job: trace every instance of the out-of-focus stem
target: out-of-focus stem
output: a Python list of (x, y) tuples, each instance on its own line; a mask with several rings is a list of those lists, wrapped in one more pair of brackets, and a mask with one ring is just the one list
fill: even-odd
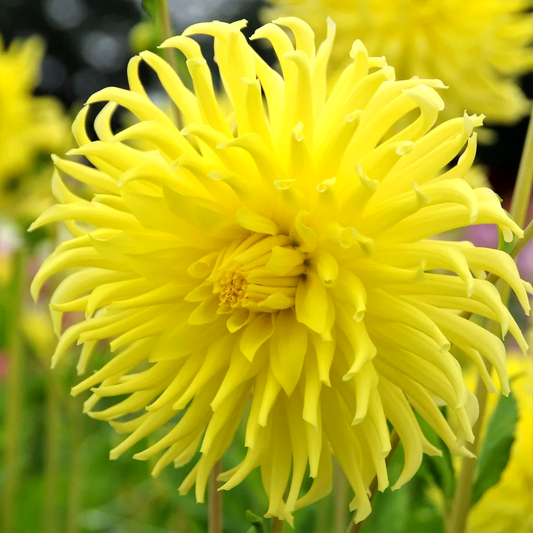
[[(159, 4), (158, 12), (162, 36), (164, 41), (170, 38), (174, 35), (173, 34), (169, 10), (167, 0), (158, 0)], [(173, 48), (164, 48), (163, 52), (165, 59), (173, 69), (177, 72), (178, 68), (177, 57)]]
[(67, 522), (66, 533), (78, 533), (79, 529), (79, 518), (82, 502), (82, 498), (84, 482), (83, 448), (84, 426), (84, 417), (82, 413), (82, 409), (81, 402), (76, 399), (69, 405), (69, 436), (70, 440), (69, 451), (69, 475), (68, 488), (67, 511)]
[(209, 510), (208, 525), (209, 525), (208, 532), (211, 533), (222, 533), (222, 502), (221, 493), (218, 489), (219, 485), (217, 478), (221, 471), (221, 461), (219, 460), (215, 465), (210, 475), (209, 482), (209, 487), (208, 506)]
[(1, 520), (3, 533), (12, 533), (15, 529), (15, 521), (18, 509), (17, 496), (21, 477), (23, 453), (22, 439), (23, 417), (23, 386), (25, 358), (22, 335), (21, 318), (26, 276), (26, 251), (22, 246), (15, 254), (13, 276), (10, 288), (8, 305), (7, 352), (9, 363), (6, 381), (6, 437), (4, 451), (4, 483), (2, 499)]
[(314, 527), (313, 533), (322, 533), (328, 530), (330, 526), (330, 522), (331, 510), (332, 505), (331, 498), (322, 498), (322, 500), (318, 503), (317, 508), (317, 514), (316, 521)]
[(510, 213), (517, 224), (522, 227), (526, 221), (527, 213), (531, 197), (531, 192), (533, 185), (533, 107), (532, 109), (529, 124), (516, 182), (511, 205)]
[(285, 521), (274, 517), (271, 520), (271, 533), (283, 533), (284, 529)]
[[(167, 0), (158, 0), (158, 9), (159, 21), (163, 40), (167, 40), (173, 36), (173, 32)], [(173, 69), (175, 72), (179, 73), (179, 67), (176, 52), (173, 48), (163, 48), (163, 54), (166, 61)], [(179, 109), (170, 101), (170, 107), (174, 122), (179, 130), (183, 127), (181, 114)]]
[[(473, 483), (477, 465), (477, 458), (462, 457), (461, 468), (453, 501), (450, 519), (447, 524), (447, 533), (464, 533), (471, 504)], [(482, 380), (478, 378), (476, 386), (476, 394), (479, 404), (479, 414), (477, 422), (473, 427), (473, 432), (475, 439), (473, 443), (468, 446), (470, 451), (477, 456), (480, 448), (480, 436), (485, 420), (488, 390)], [(492, 365), (487, 362), (487, 371), (490, 373), (492, 369)]]
[(344, 533), (346, 528), (347, 508), (347, 494), (348, 484), (343, 471), (338, 462), (335, 462), (334, 471), (334, 484), (333, 488), (334, 506), (334, 533)]
[(46, 445), (45, 468), (44, 519), (44, 531), (47, 533), (55, 533), (61, 529), (58, 526), (58, 492), (60, 469), (61, 429), (61, 415), (60, 410), (61, 404), (58, 394), (51, 377), (47, 376), (46, 383)]
[[(511, 215), (517, 224), (521, 227), (525, 224), (533, 185), (533, 107), (532, 109), (529, 124), (510, 210)], [(447, 524), (448, 533), (464, 533), (466, 527), (471, 505), (473, 483), (477, 465), (474, 459), (463, 457), (461, 464), (461, 469), (454, 498), (450, 519)], [(473, 429), (475, 440), (474, 444), (469, 447), (474, 454), (480, 449), (479, 437), (484, 424), (487, 396), (487, 391), (479, 375), (476, 387), (476, 394), (479, 405), (479, 418)], [(532, 236), (532, 230), (529, 225), (523, 237), (513, 248), (512, 254), (514, 258)], [(506, 284), (499, 287), (501, 298), (504, 305), (508, 304), (510, 293), (510, 287)], [(490, 372), (492, 368), (488, 363), (486, 369)], [(496, 282), (497, 278), (490, 280)]]

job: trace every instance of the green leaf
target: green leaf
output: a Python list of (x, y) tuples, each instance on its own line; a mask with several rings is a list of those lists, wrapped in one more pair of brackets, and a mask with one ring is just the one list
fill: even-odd
[(266, 533), (265, 527), (262, 518), (257, 515), (248, 509), (246, 512), (246, 518), (248, 522), (252, 524), (252, 527), (246, 533)]
[(478, 501), (486, 490), (498, 483), (502, 473), (508, 462), (511, 450), (515, 437), (515, 430), (518, 419), (518, 409), (514, 398), (511, 394), (509, 397), (502, 396), (499, 401), (496, 409), (490, 421), (479, 458), (478, 465), (478, 473), (473, 490), (472, 505)]

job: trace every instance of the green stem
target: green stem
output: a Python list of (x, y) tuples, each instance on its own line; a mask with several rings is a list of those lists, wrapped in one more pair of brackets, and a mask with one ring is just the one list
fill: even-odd
[(531, 192), (533, 185), (533, 109), (532, 107), (531, 115), (523, 151), (516, 182), (510, 210), (511, 215), (517, 224), (522, 227), (526, 223), (527, 212), (530, 204)]
[(61, 429), (60, 402), (57, 391), (51, 378), (47, 374), (46, 383), (46, 444), (45, 471), (44, 518), (44, 531), (47, 533), (54, 533), (60, 530), (58, 526), (58, 493), (60, 470), (60, 456), (61, 442), (60, 433)]
[(67, 524), (66, 533), (78, 533), (79, 529), (79, 517), (82, 504), (82, 499), (84, 483), (83, 443), (84, 431), (84, 417), (82, 413), (82, 408), (81, 401), (76, 399), (69, 405), (69, 435), (70, 439), (69, 452), (69, 475), (68, 488), (67, 511)]
[(9, 319), (9, 326), (7, 330), (7, 354), (9, 358), (9, 366), (6, 381), (6, 436), (4, 452), (4, 482), (2, 500), (2, 532), (7, 533), (15, 532), (15, 520), (18, 515), (18, 493), (23, 463), (22, 442), (21, 435), (23, 426), (23, 389), (25, 358), (21, 323), (22, 311), (22, 303), (24, 298), (26, 274), (26, 251), (21, 247), (15, 254), (14, 263), (13, 277), (9, 292), (9, 300), (6, 308)]
[[(477, 459), (473, 458), (463, 457), (461, 465), (461, 470), (459, 476), (456, 490), (452, 504), (451, 515), (447, 525), (447, 533), (464, 533), (471, 505), (473, 483), (477, 465)], [(477, 456), (480, 448), (480, 436), (485, 420), (488, 391), (482, 380), (478, 379), (476, 386), (476, 394), (479, 404), (479, 415), (475, 425), (473, 426), (474, 442), (468, 445), (470, 451)], [(492, 367), (491, 363), (487, 363), (487, 370), (490, 374)]]
[[(163, 40), (166, 40), (174, 36), (173, 32), (167, 0), (158, 0), (158, 14), (160, 27)], [(177, 73), (179, 73), (179, 66), (176, 51), (172, 48), (163, 48), (163, 55), (165, 60), (172, 68)], [(178, 108), (170, 100), (170, 107), (173, 120), (179, 130), (183, 127), (181, 114)]]
[[(530, 202), (533, 183), (533, 107), (531, 115), (511, 205), (510, 214), (518, 225), (522, 227), (525, 223)], [(464, 533), (467, 523), (471, 505), (473, 483), (476, 470), (476, 463), (474, 459), (463, 457), (461, 464), (461, 468), (452, 506), (451, 514), (448, 524), (448, 533)], [(479, 405), (479, 417), (473, 429), (475, 439), (474, 444), (470, 447), (474, 454), (479, 450), (479, 436), (484, 423), (486, 410), (487, 390), (478, 374), (476, 393)], [(514, 258), (530, 239), (533, 232), (530, 224), (526, 230), (524, 237), (516, 243), (511, 253)], [(499, 287), (503, 305), (507, 305), (510, 294), (510, 288), (507, 284)], [(491, 281), (496, 282), (499, 278), (492, 276), (488, 276)], [(487, 370), (491, 372), (491, 365), (487, 364)]]
[[(158, 11), (159, 19), (163, 41), (173, 37), (171, 21), (168, 7), (167, 0), (158, 0)], [(172, 48), (164, 48), (163, 52), (165, 59), (173, 69), (177, 72), (178, 68), (177, 56)]]
[(322, 498), (317, 505), (317, 511), (316, 518), (313, 530), (313, 533), (322, 533), (329, 530), (330, 528), (333, 503), (331, 498)]
[(346, 528), (346, 520), (347, 516), (346, 512), (348, 484), (343, 471), (338, 462), (335, 462), (334, 469), (334, 484), (333, 488), (334, 506), (334, 529), (335, 533), (343, 533)]
[(274, 517), (271, 520), (271, 533), (283, 533), (284, 529), (285, 521)]
[(219, 483), (217, 479), (221, 471), (221, 461), (219, 460), (215, 465), (210, 475), (209, 482), (208, 513), (209, 511), (208, 532), (211, 533), (222, 533), (222, 502), (221, 493), (218, 489), (219, 487)]
[[(400, 442), (399, 436), (394, 429), (391, 434), (391, 449), (386, 459), (387, 466)], [(364, 523), (363, 521), (356, 523), (355, 520), (356, 513), (354, 513), (353, 518), (348, 529), (347, 533), (358, 533), (362, 527)], [(371, 503), (378, 489), (378, 481), (377, 476), (375, 476), (369, 488), (370, 498)]]

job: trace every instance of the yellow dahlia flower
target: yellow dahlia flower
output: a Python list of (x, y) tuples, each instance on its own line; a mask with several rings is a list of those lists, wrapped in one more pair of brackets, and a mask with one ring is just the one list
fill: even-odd
[(445, 96), (446, 108), (444, 117), (449, 118), (461, 115), (465, 109), (471, 113), (484, 113), (491, 122), (511, 123), (528, 113), (529, 104), (517, 82), (517, 77), (533, 69), (533, 49), (529, 46), (533, 38), (533, 16), (527, 12), (533, 5), (533, 0), (281, 0), (270, 0), (273, 7), (265, 11), (265, 18), (290, 15), (300, 16), (309, 22), (320, 37), (325, 36), (323, 20), (326, 16), (332, 17), (338, 25), (339, 38), (332, 51), (333, 67), (339, 73), (349, 62), (348, 53), (355, 37), (363, 40), (370, 54), (385, 55), (390, 63), (395, 66), (398, 77), (409, 78), (416, 75), (425, 78), (438, 78), (450, 87)]
[[(39, 82), (40, 66), (44, 50), (43, 42), (35, 36), (23, 41), (15, 41), (5, 50), (0, 35), (0, 199), (0, 208), (3, 212), (16, 209), (27, 209), (30, 198), (36, 197), (40, 201), (43, 195), (41, 189), (36, 190), (35, 183), (39, 182), (39, 171), (30, 179), (27, 173), (33, 173), (37, 155), (65, 149), (65, 143), (68, 136), (68, 124), (58, 101), (50, 97), (36, 97), (32, 94)], [(46, 194), (49, 198), (49, 174), (45, 181), (47, 189)], [(37, 212), (33, 211), (32, 216), (36, 216)]]
[[(92, 388), (85, 410), (129, 436), (110, 453), (114, 460), (144, 437), (168, 423), (166, 436), (134, 457), (143, 461), (163, 451), (153, 475), (170, 463), (180, 467), (202, 452), (180, 489), (183, 494), (195, 485), (197, 501), (203, 501), (208, 475), (233, 440), (241, 420), (245, 423), (245, 458), (220, 476), (226, 490), (236, 486), (258, 466), (270, 504), (266, 515), (292, 521), (292, 512), (330, 493), (332, 456), (336, 456), (355, 494), (350, 506), (362, 521), (371, 511), (366, 488), (377, 474), (380, 490), (388, 486), (385, 458), (391, 449), (388, 421), (397, 431), (405, 449), (405, 467), (394, 488), (400, 487), (416, 473), (424, 453), (440, 454), (423, 436), (412, 409), (426, 419), (455, 454), (465, 455), (476, 413), (476, 400), (468, 391), (450, 347), (454, 343), (471, 357), (491, 390), (495, 388), (485, 368), (484, 358), (497, 368), (504, 393), (508, 392), (504, 345), (498, 337), (458, 315), (463, 309), (499, 322), (504, 335), (509, 329), (525, 350), (526, 342), (493, 285), (484, 279), (486, 271), (496, 272), (512, 286), (523, 306), (529, 311), (526, 287), (510, 257), (501, 251), (475, 248), (471, 243), (431, 240), (432, 235), (470, 224), (497, 223), (507, 240), (523, 234), (489, 188), (472, 189), (463, 179), (473, 160), (480, 117), (466, 115), (431, 129), (444, 105), (436, 90), (441, 81), (414, 79), (396, 82), (394, 69), (381, 58), (370, 57), (361, 41), (354, 42), (351, 61), (328, 97), (326, 70), (334, 39), (334, 24), (317, 50), (312, 30), (298, 18), (287, 18), (260, 28), (252, 38), (269, 40), (280, 60), (282, 75), (268, 66), (252, 49), (241, 32), (245, 22), (196, 24), (161, 45), (182, 50), (195, 88), (192, 93), (163, 59), (147, 51), (132, 59), (128, 69), (130, 89), (108, 88), (93, 95), (87, 103), (108, 102), (94, 123), (99, 140), (91, 141), (85, 130), (86, 106), (72, 127), (79, 146), (69, 154), (88, 157), (92, 167), (57, 157), (53, 187), (59, 203), (41, 215), (32, 227), (63, 220), (74, 236), (46, 260), (33, 282), (34, 297), (48, 276), (76, 266), (51, 297), (51, 309), (58, 334), (64, 312), (84, 311), (86, 319), (63, 332), (51, 363), (55, 365), (73, 343), (83, 344), (77, 370), (84, 372), (97, 341), (110, 339), (111, 360), (73, 389), (73, 395)], [(186, 126), (180, 131), (149, 99), (137, 75), (142, 61), (152, 68), (181, 113)], [(205, 58), (192, 35), (214, 36), (215, 57), (231, 112), (223, 114)], [(115, 134), (109, 120), (118, 105), (130, 110), (140, 122)], [(94, 189), (90, 202), (71, 193), (63, 180), (68, 175)], [(455, 434), (436, 405), (442, 401), (451, 407), (459, 428)], [(96, 412), (97, 400), (119, 395), (117, 404)], [(128, 143), (135, 138), (151, 143), (151, 151), (136, 150)], [(299, 493), (306, 475), (314, 479), (309, 492)], [(294, 32), (296, 46), (281, 27)], [(444, 170), (459, 155), (457, 165)]]
[(514, 358), (509, 360), (509, 373), (513, 378), (512, 389), (516, 399), (519, 411), (519, 419), (509, 461), (498, 483), (487, 491), (472, 510), (469, 520), (468, 533), (533, 533), (533, 510), (531, 504), (533, 500), (533, 364), (532, 359)]

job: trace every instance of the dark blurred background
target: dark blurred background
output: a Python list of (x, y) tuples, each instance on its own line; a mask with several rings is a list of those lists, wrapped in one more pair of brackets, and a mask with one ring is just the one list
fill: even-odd
[[(147, 19), (142, 9), (140, 0), (0, 0), (0, 32), (7, 44), (15, 38), (36, 34), (43, 36), (47, 43), (47, 52), (43, 63), (41, 84), (38, 90), (40, 93), (53, 94), (60, 98), (67, 108), (84, 102), (92, 93), (106, 86), (126, 86), (126, 64), (133, 54), (130, 46), (132, 29), (140, 22)], [(261, 1), (257, 0), (208, 0), (200, 1), (170, 0), (169, 5), (176, 34), (194, 22), (216, 19), (228, 21), (243, 18), (249, 20), (251, 29), (258, 26), (256, 14)]]

